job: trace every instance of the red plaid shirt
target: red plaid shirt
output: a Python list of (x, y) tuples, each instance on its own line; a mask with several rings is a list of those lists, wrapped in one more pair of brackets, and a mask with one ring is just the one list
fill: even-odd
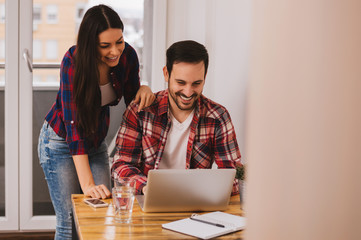
[(134, 49), (127, 43), (125, 43), (125, 48), (120, 58), (118, 65), (110, 69), (109, 78), (115, 91), (117, 98), (114, 102), (101, 108), (101, 112), (99, 118), (99, 123), (97, 131), (91, 138), (85, 138), (82, 133), (76, 126), (76, 106), (73, 100), (74, 68), (75, 67), (74, 60), (76, 52), (76, 47), (74, 46), (69, 49), (62, 60), (60, 74), (60, 88), (57, 94), (56, 100), (45, 119), (53, 129), (57, 135), (66, 139), (71, 155), (87, 154), (90, 148), (98, 148), (107, 135), (109, 125), (109, 105), (117, 105), (124, 95), (126, 106), (130, 103), (135, 96), (140, 86), (139, 77), (139, 64), (137, 55)]
[[(138, 113), (136, 104), (132, 103), (126, 110), (123, 116), (123, 120), (116, 140), (117, 148), (113, 163), (112, 170), (116, 172), (118, 176), (130, 176), (136, 178), (136, 194), (141, 194), (141, 190), (146, 184), (148, 171), (152, 169), (157, 169), (162, 158), (168, 133), (171, 127), (171, 122), (168, 112), (168, 90), (164, 90), (156, 93), (156, 99), (152, 105)], [(218, 166), (218, 168), (235, 168), (236, 162), (240, 161), (241, 157), (236, 138), (234, 127), (231, 121), (230, 115), (224, 107), (208, 99), (202, 95), (199, 99), (195, 109), (195, 113), (190, 126), (191, 130), (187, 146), (186, 161), (186, 168), (211, 168), (214, 161)], [(232, 195), (237, 194), (238, 192), (237, 180), (235, 180), (233, 188)]]

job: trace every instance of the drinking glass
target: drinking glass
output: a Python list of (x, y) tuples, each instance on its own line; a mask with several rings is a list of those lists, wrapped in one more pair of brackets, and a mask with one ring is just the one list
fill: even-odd
[(132, 214), (134, 200), (135, 196), (134, 197), (135, 189), (135, 180), (128, 177), (118, 177), (118, 178), (114, 180), (114, 186), (112, 190), (113, 204), (115, 208), (115, 218), (116, 222), (126, 223), (130, 223)]

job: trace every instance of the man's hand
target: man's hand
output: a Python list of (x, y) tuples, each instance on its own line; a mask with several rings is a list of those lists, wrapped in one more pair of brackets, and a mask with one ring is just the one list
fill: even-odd
[(142, 191), (145, 196), (146, 192), (146, 186), (144, 186), (142, 190)]
[(139, 112), (146, 107), (147, 107), (152, 104), (155, 99), (155, 96), (151, 90), (148, 86), (142, 85), (139, 89), (135, 97), (134, 102), (140, 105), (138, 107), (138, 112)]

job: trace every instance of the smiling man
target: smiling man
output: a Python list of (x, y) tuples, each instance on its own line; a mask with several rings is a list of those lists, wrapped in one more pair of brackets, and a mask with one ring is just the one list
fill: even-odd
[[(148, 171), (152, 169), (176, 169), (211, 168), (214, 162), (221, 168), (233, 168), (240, 163), (241, 157), (233, 125), (229, 113), (225, 108), (202, 95), (208, 68), (208, 52), (204, 46), (194, 41), (180, 41), (170, 46), (166, 54), (166, 65), (163, 69), (164, 78), (168, 85), (168, 89), (156, 93), (156, 99), (152, 105), (139, 112), (137, 104), (130, 104), (123, 116), (123, 120), (116, 141), (117, 149), (111, 170), (119, 176), (136, 178), (136, 194), (144, 193), (147, 180)], [(232, 194), (237, 194), (238, 190), (235, 179)]]

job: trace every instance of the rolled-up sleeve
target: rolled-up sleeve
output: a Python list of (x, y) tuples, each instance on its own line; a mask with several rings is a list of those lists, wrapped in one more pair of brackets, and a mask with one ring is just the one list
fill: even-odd
[(79, 130), (76, 125), (76, 108), (75, 104), (73, 100), (73, 85), (74, 67), (73, 63), (72, 58), (66, 55), (63, 60), (61, 64), (60, 79), (60, 92), (62, 108), (62, 112), (63, 122), (65, 126), (66, 132), (66, 141), (69, 146), (70, 154), (73, 155), (87, 154), (87, 148), (86, 143)]
[(139, 125), (138, 120), (138, 115), (137, 108), (136, 104), (131, 104), (126, 110), (123, 116), (123, 120), (120, 128), (118, 134), (116, 142), (116, 150), (112, 167), (112, 171), (116, 173), (118, 176), (127, 177), (133, 177), (136, 181), (136, 194), (141, 194), (143, 188), (146, 184), (147, 178), (142, 172), (143, 168), (141, 159), (142, 153), (142, 132)]
[[(220, 168), (235, 168), (237, 164), (241, 161), (241, 156), (236, 137), (235, 131), (229, 114), (225, 109), (225, 111), (218, 120), (218, 125), (215, 131), (215, 144), (214, 153), (215, 161), (219, 169)], [(238, 194), (238, 181), (235, 179), (233, 186), (232, 195)]]

